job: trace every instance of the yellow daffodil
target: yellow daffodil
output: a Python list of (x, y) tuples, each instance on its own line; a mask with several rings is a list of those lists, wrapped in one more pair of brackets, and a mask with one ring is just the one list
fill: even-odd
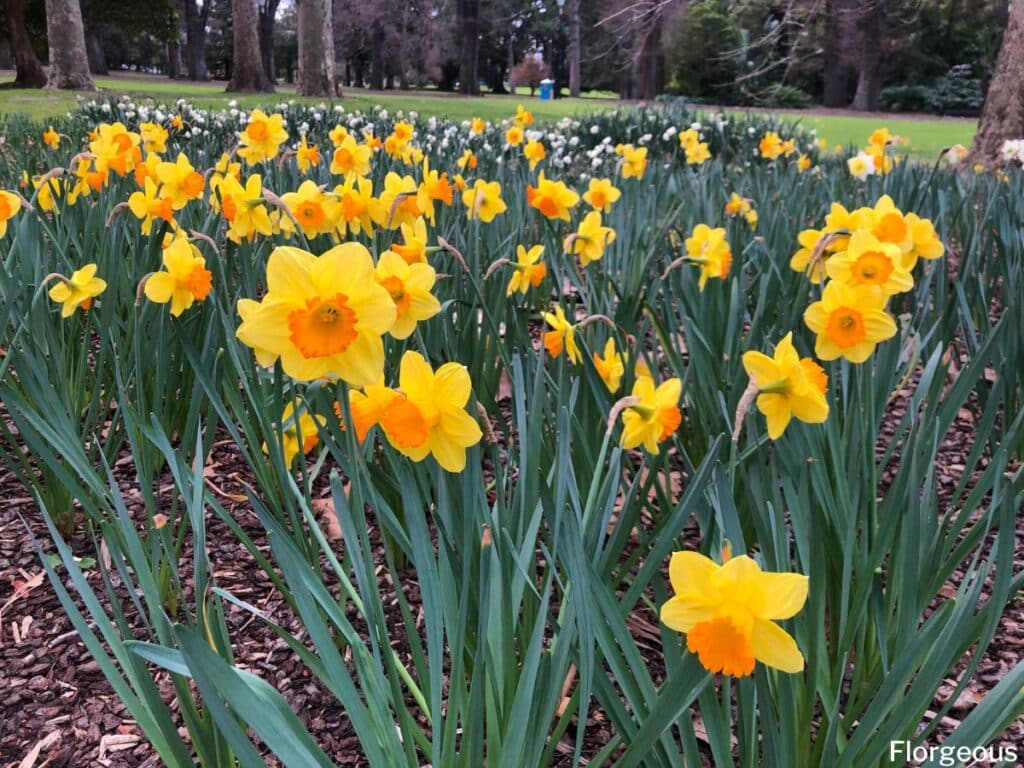
[(613, 185), (610, 179), (606, 178), (599, 179), (591, 178), (588, 183), (588, 189), (582, 196), (584, 201), (594, 209), (606, 214), (610, 213), (612, 205), (620, 199), (621, 191)]
[(294, 379), (307, 381), (334, 375), (354, 386), (364, 386), (377, 380), (384, 366), (383, 334), (392, 329), (397, 313), (391, 295), (375, 281), (373, 261), (368, 250), (359, 243), (344, 243), (318, 257), (296, 248), (279, 247), (272, 252), (267, 264), (267, 290), (257, 310), (249, 312), (235, 333), (246, 346), (279, 356), (283, 371)]
[(136, 191), (129, 196), (128, 204), (131, 211), (141, 222), (141, 231), (144, 236), (150, 234), (154, 220), (159, 219), (169, 223), (174, 221), (174, 214), (173, 203), (171, 199), (162, 195), (160, 187), (150, 178), (145, 178), (145, 191)]
[(296, 150), (296, 163), (298, 168), (301, 173), (306, 174), (313, 168), (318, 167), (321, 161), (321, 156), (318, 145), (312, 145), (308, 144), (306, 136), (303, 134), (300, 144)]
[(609, 391), (614, 394), (619, 389), (624, 372), (624, 363), (622, 355), (616, 351), (615, 340), (610, 337), (606, 342), (602, 356), (595, 352), (593, 354), (593, 362), (596, 370)]
[[(133, 173), (136, 184), (141, 188), (145, 188), (145, 182), (147, 178), (151, 179), (155, 182), (159, 183), (159, 179), (157, 171), (163, 161), (158, 154), (152, 152), (147, 154), (146, 159), (135, 166)], [(81, 160), (79, 166), (76, 170), (76, 175), (82, 176)], [(88, 169), (88, 160), (86, 166)]]
[(428, 319), (438, 314), (441, 308), (438, 299), (431, 293), (436, 277), (434, 269), (426, 263), (410, 263), (393, 251), (389, 250), (381, 253), (375, 272), (376, 281), (387, 291), (395, 305), (396, 319), (390, 333), (395, 339), (406, 339), (412, 334), (418, 322)]
[(890, 132), (886, 126), (873, 131), (869, 138), (869, 144), (873, 146), (884, 147), (894, 141), (895, 137)]
[(379, 197), (379, 204), (378, 215), (380, 219), (377, 223), (388, 229), (398, 229), (402, 224), (411, 223), (423, 214), (417, 203), (418, 193), (418, 186), (412, 176), (401, 176), (394, 172), (389, 172), (385, 177), (384, 188)]
[(545, 332), (543, 338), (543, 345), (552, 358), (558, 358), (564, 349), (571, 363), (578, 364), (583, 357), (575, 338), (576, 326), (568, 321), (561, 306), (556, 304), (553, 313), (544, 313), (543, 317), (552, 330)]
[[(303, 407), (298, 418), (294, 418), (294, 411), (293, 402), (288, 402), (283, 410), (280, 421), (281, 435), (280, 439), (283, 449), (285, 465), (290, 468), (294, 460), (300, 453), (304, 455), (310, 453), (319, 442), (318, 423), (320, 427), (326, 426), (326, 419), (320, 416), (314, 417)], [(262, 449), (264, 453), (269, 453), (267, 445), (263, 444)]]
[(472, 150), (467, 148), (456, 161), (457, 167), (461, 170), (471, 170), (476, 168), (478, 163), (478, 158)]
[(650, 376), (639, 376), (634, 383), (631, 395), (640, 399), (638, 403), (627, 408), (622, 412), (623, 431), (620, 443), (621, 447), (628, 450), (642, 445), (651, 454), (659, 454), (659, 443), (671, 437), (679, 427), (682, 421), (682, 416), (678, 404), (682, 392), (680, 378), (671, 378), (656, 387)]
[(506, 143), (510, 146), (517, 146), (523, 142), (524, 137), (524, 133), (522, 129), (519, 125), (513, 125), (506, 130), (505, 137)]
[(329, 172), (335, 175), (343, 175), (347, 179), (365, 176), (370, 173), (373, 150), (367, 145), (358, 143), (352, 135), (346, 135), (336, 147), (333, 154)]
[(624, 179), (633, 178), (641, 180), (647, 168), (647, 148), (643, 147), (637, 148), (632, 145), (626, 144), (620, 144), (615, 147), (616, 154), (620, 155), (622, 159), (621, 164), (621, 174)]
[(244, 239), (252, 241), (256, 234), (269, 235), (273, 232), (273, 226), (262, 195), (262, 181), (259, 174), (253, 174), (248, 178), (244, 187), (234, 175), (223, 176), (217, 184), (211, 183), (212, 190), (209, 200), (215, 211), (220, 211), (229, 225), (227, 232), (228, 238), (237, 243)]
[(826, 269), (830, 278), (855, 286), (865, 285), (878, 287), (885, 296), (908, 291), (913, 287), (913, 279), (909, 271), (905, 268), (901, 251), (899, 247), (890, 243), (881, 241), (867, 230), (858, 230), (851, 235), (846, 250), (829, 258), (826, 264)]
[(4, 190), (0, 190), (0, 238), (4, 237), (7, 231), (8, 223), (21, 209), (21, 201), (18, 195), (12, 193)]
[(139, 125), (139, 131), (141, 142), (143, 152), (162, 154), (167, 151), (166, 144), (169, 137), (168, 131), (161, 124), (150, 122), (144, 122)]
[(517, 259), (512, 263), (513, 271), (507, 286), (506, 295), (511, 295), (517, 291), (525, 295), (530, 286), (536, 287), (540, 285), (547, 273), (546, 265), (539, 260), (544, 250), (544, 245), (534, 245), (528, 250), (522, 245), (517, 245)]
[(701, 275), (699, 281), (699, 287), (702, 292), (708, 280), (712, 278), (725, 279), (729, 273), (732, 257), (730, 247), (725, 237), (725, 228), (717, 228), (713, 229), (704, 224), (698, 224), (684, 243), (690, 260), (699, 266), (701, 270)]
[(97, 270), (97, 264), (91, 263), (74, 272), (68, 279), (60, 277), (58, 283), (49, 289), (49, 299), (62, 304), (61, 315), (64, 319), (70, 316), (80, 307), (85, 311), (90, 308), (94, 299), (106, 290), (107, 283), (96, 276)]
[(325, 210), (325, 196), (314, 180), (308, 179), (299, 186), (297, 191), (283, 194), (280, 199), (285, 203), (304, 235), (308, 238), (331, 231), (333, 224)]
[(349, 178), (343, 184), (335, 187), (333, 194), (339, 201), (339, 205), (333, 209), (336, 213), (334, 226), (343, 237), (346, 232), (355, 235), (362, 233), (372, 234), (375, 220), (380, 218), (379, 209), (379, 202), (373, 195), (372, 181), (368, 178)]
[(430, 169), (428, 159), (423, 160), (423, 175), (417, 191), (417, 206), (422, 212), (424, 217), (433, 224), (435, 223), (435, 203), (439, 202), (450, 207), (453, 203), (453, 189), (446, 172), (440, 172)]
[[(798, 235), (798, 242), (801, 247), (793, 256), (790, 261), (790, 268), (795, 271), (805, 273), (812, 284), (820, 284), (826, 276), (826, 261), (828, 254), (823, 248), (816, 258), (815, 253), (821, 240), (825, 235), (822, 230), (810, 229), (804, 229)], [(813, 264), (811, 258), (815, 259)]]
[(728, 216), (733, 217), (745, 214), (752, 210), (752, 204), (750, 200), (742, 197), (734, 191), (725, 205), (725, 212)]
[(490, 223), (498, 215), (507, 211), (507, 206), (501, 196), (502, 192), (500, 183), (497, 181), (487, 182), (478, 178), (472, 187), (464, 190), (462, 194), (462, 200), (467, 210), (467, 219), (478, 219), (485, 223)]
[(908, 270), (912, 270), (916, 264), (918, 257), (930, 260), (940, 258), (944, 253), (944, 246), (939, 238), (931, 221), (927, 219), (923, 219), (913, 213), (905, 214), (905, 220), (910, 229), (913, 246), (911, 252), (902, 254), (904, 265)]
[(521, 105), (517, 105), (514, 120), (515, 124), (524, 127), (533, 123), (533, 116), (531, 112), (524, 109)]
[(46, 146), (53, 150), (59, 149), (60, 143), (60, 136), (54, 129), (52, 125), (42, 134), (42, 140)]
[(179, 153), (175, 163), (161, 162), (156, 169), (156, 175), (161, 187), (160, 192), (162, 196), (171, 200), (174, 210), (180, 210), (191, 200), (200, 198), (203, 194), (205, 181), (202, 174), (196, 171), (184, 153)]
[(409, 223), (402, 223), (401, 230), (404, 243), (396, 243), (391, 246), (391, 250), (402, 258), (407, 264), (426, 263), (428, 235), (425, 220), (421, 217)]
[(523, 152), (529, 163), (530, 170), (534, 170), (539, 162), (544, 159), (546, 155), (546, 151), (542, 143), (536, 140), (531, 139), (524, 145)]
[(897, 327), (892, 317), (885, 312), (887, 298), (876, 285), (851, 285), (831, 280), (825, 287), (821, 300), (811, 304), (804, 313), (805, 324), (817, 335), (815, 353), (820, 360), (832, 360), (842, 357), (854, 363), (862, 363), (870, 357), (878, 343), (896, 335)]
[(64, 190), (63, 186), (58, 178), (50, 178), (44, 183), (41, 178), (33, 178), (32, 183), (36, 190), (35, 202), (38, 208), (45, 212), (57, 212), (57, 201), (63, 197)]
[(747, 374), (758, 389), (756, 404), (759, 411), (766, 417), (769, 437), (774, 440), (782, 436), (792, 417), (807, 423), (823, 423), (827, 418), (829, 409), (825, 394), (827, 390), (827, 376), (822, 368), (809, 357), (800, 358), (793, 344), (791, 331), (779, 342), (771, 358), (757, 350), (744, 353), (742, 360)]
[(111, 170), (124, 178), (142, 159), (140, 147), (141, 138), (138, 133), (130, 132), (120, 121), (113, 124), (102, 123), (96, 128), (95, 138), (90, 141), (89, 150), (93, 156), (96, 169), (103, 172)]
[(711, 156), (707, 142), (696, 142), (685, 147), (685, 156), (688, 165), (700, 165), (709, 160)]
[(288, 138), (288, 134), (284, 126), (284, 119), (282, 115), (277, 113), (268, 116), (262, 110), (257, 108), (251, 113), (245, 129), (240, 135), (240, 145), (237, 154), (250, 165), (274, 159), (277, 155), (280, 147)]
[(767, 131), (759, 142), (759, 150), (762, 157), (766, 159), (773, 160), (782, 155), (784, 151), (783, 141), (777, 132), (773, 131)]
[(610, 227), (603, 226), (600, 212), (595, 210), (590, 212), (582, 219), (576, 232), (566, 238), (565, 243), (565, 253), (579, 255), (581, 265), (585, 267), (594, 261), (601, 259), (607, 246), (615, 240), (616, 236), (615, 230)]
[(483, 133), (486, 127), (486, 122), (481, 118), (475, 117), (471, 119), (470, 128), (470, 134), (475, 136)]
[(166, 269), (152, 274), (145, 280), (144, 293), (153, 303), (171, 303), (170, 311), (171, 315), (177, 317), (197, 300), (202, 302), (208, 296), (212, 288), (212, 273), (205, 267), (205, 260), (197, 249), (183, 234), (176, 237), (164, 248), (162, 262)]
[(422, 355), (414, 351), (406, 351), (402, 357), (399, 376), (400, 393), (383, 407), (379, 423), (390, 444), (397, 450), (414, 461), (421, 461), (432, 454), (442, 468), (450, 472), (460, 472), (466, 467), (466, 449), (480, 442), (482, 434), (479, 424), (465, 409), (471, 393), (471, 382), (466, 367), (456, 363), (446, 363), (434, 371)]
[(539, 175), (536, 188), (529, 184), (526, 189), (527, 202), (529, 206), (538, 210), (546, 217), (552, 219), (556, 218), (568, 221), (570, 217), (570, 210), (579, 203), (579, 195), (564, 184), (564, 182), (547, 179), (542, 171)]
[(798, 171), (802, 173), (810, 169), (812, 165), (811, 158), (806, 155), (802, 154), (798, 157), (797, 166)]
[(686, 633), (688, 649), (708, 671), (739, 677), (751, 675), (757, 661), (784, 672), (794, 673), (804, 669), (804, 658), (792, 637), (775, 622), (793, 617), (802, 609), (808, 595), (808, 577), (799, 574), (763, 572), (756, 562), (745, 555), (729, 559), (721, 566), (702, 554), (692, 551), (673, 552), (669, 567), (669, 576), (674, 594), (660, 609), (661, 622), (675, 631)]

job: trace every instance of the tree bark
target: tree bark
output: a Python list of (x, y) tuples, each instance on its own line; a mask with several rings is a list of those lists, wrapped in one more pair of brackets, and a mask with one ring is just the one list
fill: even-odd
[(478, 68), (480, 27), (479, 0), (457, 0), (457, 24), (461, 41), (460, 66), (459, 70), (460, 92), (466, 95), (476, 95), (480, 94)]
[(841, 0), (826, 0), (824, 10), (823, 75), (823, 106), (828, 107), (844, 107), (848, 102), (848, 92), (849, 72), (842, 49), (843, 39), (840, 16), (845, 10)]
[(334, 30), (335, 8), (334, 0), (325, 0), (326, 4), (323, 28), (323, 34), (325, 53), (325, 68), (329, 84), (330, 96), (341, 96), (338, 84), (336, 65), (336, 51)]
[(108, 75), (108, 69), (104, 52), (102, 38), (98, 29), (91, 27), (87, 27), (85, 31), (85, 40), (87, 52), (89, 71), (94, 75)]
[[(274, 92), (274, 87), (265, 73), (259, 51), (257, 23), (257, 14), (255, 0), (232, 0), (232, 21), (233, 43), (232, 76), (226, 91), (233, 92)], [(318, 35), (321, 42), (323, 37)]]
[(197, 8), (195, 0), (180, 0), (184, 13), (186, 33), (186, 62), (189, 79), (195, 81), (204, 81), (208, 79), (208, 73), (205, 60), (206, 48), (206, 25), (212, 0), (206, 0), (202, 9)]
[(636, 46), (634, 52), (631, 97), (643, 100), (651, 100), (656, 98), (661, 89), (661, 82), (663, 74), (663, 65), (659, 42), (661, 33), (660, 12), (650, 12), (647, 17), (639, 21), (636, 30)]
[(71, 90), (96, 90), (89, 72), (87, 50), (79, 0), (46, 0), (47, 33), (50, 55), (50, 71), (47, 83), (48, 88)]
[(15, 64), (16, 76), (13, 86), (17, 88), (41, 88), (46, 85), (46, 75), (36, 55), (25, 25), (23, 12), (26, 0), (4, 0), (3, 7), (6, 13), (11, 49)]
[(879, 107), (882, 78), (882, 49), (885, 32), (885, 22), (887, 7), (887, 0), (873, 0), (863, 6), (858, 23), (858, 29), (860, 33), (860, 49), (859, 70), (857, 87), (851, 107), (855, 110), (864, 111), (876, 111)]
[(274, 50), (274, 35), (277, 9), (279, 4), (279, 0), (266, 0), (260, 5), (258, 22), (261, 59), (266, 75), (271, 82), (276, 82), (276, 66)]
[(571, 97), (579, 97), (581, 90), (581, 77), (580, 68), (581, 50), (580, 27), (580, 0), (568, 0), (567, 6), (568, 10), (568, 47), (569, 73), (568, 77), (569, 91)]
[(332, 80), (328, 75), (327, 69), (324, 25), (327, 14), (326, 8), (330, 0), (296, 0), (298, 52), (298, 72), (296, 86), (296, 94), (306, 96), (333, 96)]
[(1000, 149), (1005, 140), (1024, 137), (1024, 0), (1015, 0), (1010, 4), (1007, 27), (1004, 33), (995, 71), (986, 96), (979, 125), (969, 156), (968, 164), (979, 163), (990, 167), (1003, 165)]

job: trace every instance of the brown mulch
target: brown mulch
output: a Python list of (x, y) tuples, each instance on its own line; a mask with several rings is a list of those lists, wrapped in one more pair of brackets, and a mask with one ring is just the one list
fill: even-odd
[[(154, 768), (161, 764), (78, 637), (41, 570), (31, 536), (44, 543), (49, 538), (32, 500), (14, 478), (0, 470), (0, 496), (7, 502), (0, 510), (0, 738), (0, 768), (19, 766), (39, 746), (37, 757), (25, 765), (54, 767), (105, 766)], [(239, 665), (254, 671), (281, 691), (320, 745), (340, 765), (362, 765), (358, 742), (340, 705), (271, 631), (245, 611), (226, 605), (226, 617)], [(300, 638), (301, 622), (291, 614), (266, 577), (219, 520), (208, 519), (210, 555), (218, 585), (253, 604)], [(930, 743), (939, 743), (986, 693), (1024, 656), (1024, 600), (1016, 599), (1003, 614), (999, 630), (977, 672)], [(232, 515), (257, 542), (266, 543), (259, 522), (243, 502), (228, 502), (227, 495), (242, 493), (243, 465), (228, 442), (214, 448), (215, 475), (212, 479)], [(961, 474), (974, 437), (973, 418), (967, 407), (943, 443), (937, 470), (941, 498), (948, 499)], [(641, 607), (630, 625), (641, 646), (649, 650), (654, 680), (663, 679), (657, 617)], [(611, 738), (612, 729), (600, 712), (592, 708), (586, 724), (584, 755), (593, 755)], [(998, 743), (1004, 746), (1024, 744), (1024, 718), (1019, 718)], [(571, 728), (556, 756), (555, 766), (570, 765), (575, 733)], [(882, 434), (891, 434), (910, 389), (892, 405)], [(948, 699), (967, 659), (946, 682), (933, 709)], [(1024, 570), (1024, 531), (1018, 528), (1014, 571)], [(95, 557), (91, 542), (80, 537), (72, 540), (73, 550), (82, 557)], [(415, 572), (402, 577), (402, 587), (411, 601), (418, 599)], [(165, 676), (157, 679), (162, 693), (169, 702), (174, 694)], [(396, 604), (388, 607), (392, 627), (402, 625)], [(127, 466), (120, 467), (127, 497), (132, 500)], [(91, 584), (102, 594), (98, 569), (88, 572)], [(396, 636), (395, 648), (404, 655), (409, 651)], [(133, 512), (142, 511), (141, 501), (135, 492)], [(186, 547), (181, 560), (188, 563), (192, 552)]]

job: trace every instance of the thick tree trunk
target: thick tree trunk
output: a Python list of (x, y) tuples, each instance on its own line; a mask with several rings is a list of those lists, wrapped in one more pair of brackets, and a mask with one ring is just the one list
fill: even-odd
[(184, 11), (186, 34), (186, 62), (189, 79), (195, 81), (204, 81), (208, 79), (208, 74), (205, 57), (206, 53), (206, 24), (210, 5), (213, 0), (205, 0), (205, 5), (201, 12), (197, 7), (195, 0), (180, 0)]
[(581, 77), (580, 68), (581, 50), (580, 27), (580, 0), (568, 0), (567, 6), (568, 18), (568, 48), (569, 70), (568, 80), (570, 97), (579, 97), (581, 90)]
[(50, 55), (50, 71), (47, 84), (49, 88), (72, 90), (96, 90), (89, 72), (87, 50), (79, 0), (46, 0), (47, 33)]
[(276, 82), (276, 65), (274, 53), (274, 37), (276, 14), (279, 0), (268, 0), (259, 7), (258, 25), (261, 59), (266, 75), (271, 82)]
[(296, 88), (297, 95), (314, 96), (333, 96), (332, 81), (327, 72), (324, 26), (329, 0), (296, 0), (298, 53), (298, 72)]
[(1003, 165), (1000, 151), (1004, 142), (1009, 139), (1018, 139), (1024, 136), (1024, 0), (1015, 0), (1010, 5), (1007, 27), (1004, 33), (995, 72), (986, 96), (978, 129), (970, 152), (969, 163), (981, 163), (990, 167)]
[(652, 17), (638, 25), (637, 32), (638, 40), (633, 59), (632, 98), (652, 101), (660, 93), (663, 73), (663, 62), (659, 44), (661, 29), (659, 15), (652, 15)]
[(104, 53), (102, 37), (97, 29), (92, 27), (87, 27), (85, 31), (85, 41), (87, 50), (88, 64), (91, 74), (96, 75), (108, 75), (108, 69)]
[(323, 26), (323, 33), (325, 52), (325, 68), (330, 86), (330, 95), (335, 96), (341, 95), (338, 83), (336, 64), (336, 52), (334, 28), (335, 13), (334, 0), (326, 0), (325, 15)]
[(460, 92), (467, 95), (479, 95), (479, 75), (478, 71), (480, 27), (479, 0), (457, 0), (457, 22), (461, 44), (459, 77), (460, 85)]
[(381, 20), (379, 18), (374, 21), (371, 32), (372, 46), (370, 73), (370, 88), (376, 90), (382, 90), (384, 87), (384, 72), (385, 68), (384, 55), (384, 31)]
[(843, 107), (847, 105), (848, 93), (849, 70), (842, 54), (843, 37), (840, 22), (840, 15), (845, 11), (841, 0), (826, 0), (824, 10), (823, 76), (823, 106), (828, 107)]
[(882, 45), (884, 40), (887, 0), (872, 0), (863, 5), (858, 23), (860, 49), (859, 70), (857, 87), (851, 107), (855, 110), (864, 111), (876, 111), (879, 107), (882, 79)]
[[(274, 92), (274, 87), (264, 71), (259, 51), (257, 23), (257, 14), (255, 0), (232, 0), (232, 20), (233, 42), (232, 75), (226, 91), (233, 92)], [(322, 40), (322, 35), (317, 35), (318, 39)]]
[(4, 0), (2, 7), (6, 12), (11, 51), (14, 59), (16, 74), (14, 88), (42, 88), (46, 83), (46, 75), (35, 53), (25, 25), (23, 13), (25, 0)]

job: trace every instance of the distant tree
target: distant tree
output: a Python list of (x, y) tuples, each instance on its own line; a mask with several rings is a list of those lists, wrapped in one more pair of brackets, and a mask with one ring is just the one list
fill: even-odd
[(274, 92), (274, 87), (264, 70), (258, 47), (257, 13), (255, 0), (232, 0), (232, 74), (227, 90), (231, 92)]
[[(329, 71), (326, 46), (325, 25), (332, 19), (331, 0), (295, 0), (298, 16), (298, 48), (299, 60), (296, 90), (299, 95), (332, 97), (336, 94), (333, 71)], [(331, 59), (333, 63), (333, 34), (331, 40)]]
[(179, 0), (185, 21), (186, 33), (186, 54), (185, 59), (189, 79), (195, 81), (201, 81), (209, 79), (206, 63), (206, 28), (214, 0), (204, 0), (201, 7), (197, 6), (196, 0)]
[(259, 40), (261, 57), (265, 73), (272, 82), (276, 81), (275, 46), (274, 34), (277, 12), (280, 0), (260, 0), (258, 7), (258, 20)]
[(14, 60), (16, 76), (13, 86), (17, 88), (41, 88), (46, 85), (46, 75), (37, 57), (25, 23), (24, 14), (25, 0), (4, 0), (2, 7), (6, 14), (7, 31)]
[(78, 0), (46, 0), (47, 35), (50, 54), (50, 71), (46, 87), (69, 90), (95, 90), (95, 86), (90, 75), (81, 10)]
[(995, 71), (986, 96), (979, 125), (970, 153), (970, 161), (995, 166), (1002, 164), (1001, 147), (1007, 139), (1018, 139), (1024, 136), (1024, 49), (1024, 2), (1016, 0), (1009, 5), (1006, 29), (1003, 36)]
[(475, 95), (480, 93), (479, 82), (480, 14), (480, 0), (456, 0), (458, 34), (459, 32), (460, 58), (459, 76), (460, 86), (460, 92), (467, 95)]
[(857, 25), (859, 36), (859, 67), (857, 87), (851, 106), (854, 110), (873, 111), (879, 108), (882, 83), (882, 65), (889, 0), (865, 0), (860, 4), (859, 17)]
[(579, 97), (581, 90), (580, 71), (581, 47), (580, 24), (580, 0), (568, 0), (567, 5), (568, 27), (568, 37), (569, 75), (568, 79), (570, 96)]
[(550, 77), (551, 71), (538, 52), (532, 51), (527, 53), (523, 60), (512, 69), (509, 79), (510, 84), (513, 88), (522, 86), (529, 87), (531, 96), (533, 96), (536, 88), (540, 85), (541, 80)]

